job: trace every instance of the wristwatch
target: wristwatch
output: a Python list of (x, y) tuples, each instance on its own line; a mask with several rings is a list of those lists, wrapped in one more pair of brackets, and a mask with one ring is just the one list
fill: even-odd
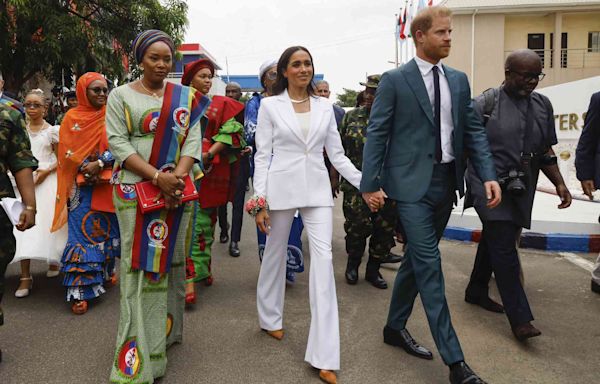
[(97, 161), (100, 167), (100, 168), (104, 168), (104, 162), (100, 159), (97, 160)]

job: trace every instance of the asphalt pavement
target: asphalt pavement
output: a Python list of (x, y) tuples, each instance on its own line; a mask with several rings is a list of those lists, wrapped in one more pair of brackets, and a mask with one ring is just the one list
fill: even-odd
[[(455, 328), (470, 366), (490, 383), (538, 383), (543, 384), (600, 383), (600, 295), (590, 292), (590, 273), (555, 253), (521, 250), (521, 258), (525, 274), (525, 288), (536, 319), (534, 323), (543, 335), (522, 345), (513, 338), (506, 316), (487, 312), (463, 301), (464, 290), (470, 273), (476, 249), (475, 244), (443, 241), (441, 245), (446, 285), (446, 294)], [(167, 375), (158, 382), (164, 384), (223, 383), (319, 383), (316, 371), (303, 361), (310, 319), (308, 299), (308, 271), (298, 275), (296, 284), (287, 288), (284, 319), (285, 337), (280, 343), (259, 330), (255, 302), (256, 283), (259, 269), (255, 231), (249, 217), (245, 217), (240, 258), (229, 257), (226, 244), (214, 244), (213, 267), (215, 282), (212, 287), (199, 286), (199, 300), (194, 310), (185, 313), (184, 343), (170, 348)], [(13, 294), (18, 284), (18, 266), (10, 265), (4, 302), (5, 326), (0, 327), (0, 347), (4, 354), (0, 366), (0, 384), (55, 383), (107, 383), (114, 353), (119, 307), (118, 286), (91, 304), (88, 313), (82, 316), (73, 315), (65, 301), (60, 279), (45, 278), (45, 264), (33, 262), (34, 286), (31, 297), (16, 299)], [(379, 290), (362, 280), (354, 287), (344, 282), (345, 261), (343, 219), (339, 200), (335, 209), (334, 242), (334, 264), (340, 315), (341, 345), (341, 368), (338, 377), (340, 383), (448, 383), (448, 372), (436, 350), (432, 361), (420, 360), (382, 342), (382, 331), (386, 319), (391, 290)], [(418, 300), (407, 328), (417, 340), (434, 351), (434, 345), (422, 306)], [(383, 277), (392, 285), (396, 267), (382, 269)], [(580, 254), (582, 258), (591, 261), (596, 255)], [(499, 298), (493, 286), (491, 296)], [(309, 254), (306, 258), (307, 269), (310, 264)], [(362, 278), (366, 261), (361, 267)]]

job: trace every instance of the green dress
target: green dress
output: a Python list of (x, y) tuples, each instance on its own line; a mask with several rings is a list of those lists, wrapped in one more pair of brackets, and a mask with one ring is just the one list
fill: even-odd
[[(150, 383), (165, 374), (167, 361), (166, 348), (174, 343), (182, 341), (182, 336), (185, 290), (185, 247), (192, 210), (191, 203), (186, 205), (176, 238), (176, 245), (170, 271), (161, 275), (131, 269), (133, 235), (136, 222), (137, 202), (133, 185), (142, 179), (133, 173), (121, 168), (114, 190), (113, 199), (121, 233), (120, 292), (120, 316), (114, 361), (110, 377), (112, 383)], [(154, 132), (162, 104), (162, 100), (135, 91), (127, 84), (112, 90), (108, 102), (106, 120), (109, 145), (118, 165), (135, 152), (148, 162), (154, 139)], [(191, 126), (180, 156), (189, 156), (201, 160), (201, 130), (199, 124)]]

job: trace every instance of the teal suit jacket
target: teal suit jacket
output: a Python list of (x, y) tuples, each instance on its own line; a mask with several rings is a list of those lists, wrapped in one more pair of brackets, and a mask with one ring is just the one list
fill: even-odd
[[(411, 61), (401, 67), (384, 73), (379, 84), (369, 118), (369, 122), (363, 156), (361, 192), (372, 192), (383, 188), (389, 198), (408, 203), (419, 201), (427, 191), (431, 180), (435, 158), (435, 126), (432, 106), (421, 74), (415, 61)], [(460, 195), (464, 195), (465, 153), (472, 162), (481, 180), (485, 181), (496, 180), (496, 173), (485, 130), (479, 118), (474, 111), (467, 76), (462, 72), (443, 66), (451, 93), (453, 122), (454, 127), (453, 136), (456, 176), (456, 185)]]

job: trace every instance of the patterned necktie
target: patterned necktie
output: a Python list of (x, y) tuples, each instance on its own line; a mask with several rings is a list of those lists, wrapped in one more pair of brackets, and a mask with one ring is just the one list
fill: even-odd
[(436, 65), (432, 69), (434, 81), (434, 115), (436, 143), (435, 144), (435, 157), (437, 162), (441, 163), (442, 159), (441, 138), (441, 98), (440, 94), (439, 73), (439, 69)]

